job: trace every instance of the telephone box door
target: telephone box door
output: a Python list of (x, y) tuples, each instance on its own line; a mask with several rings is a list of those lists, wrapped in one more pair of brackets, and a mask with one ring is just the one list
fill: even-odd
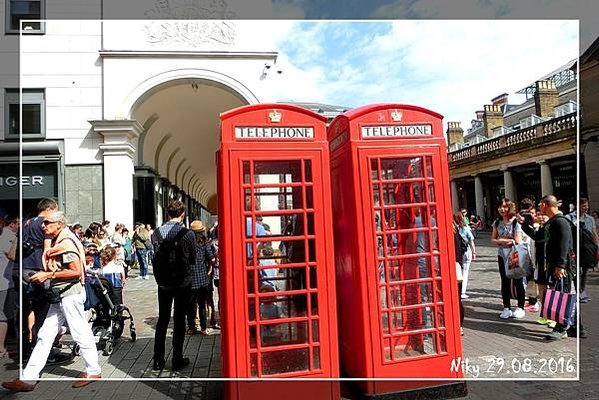
[(458, 377), (457, 372), (450, 373), (450, 367), (458, 349), (459, 316), (452, 297), (458, 289), (450, 287), (450, 282), (455, 282), (455, 267), (449, 268), (449, 252), (451, 217), (444, 189), (439, 148), (431, 146), (416, 150), (408, 147), (391, 151), (387, 149), (359, 149), (361, 190), (364, 218), (371, 228), (366, 230), (365, 240), (368, 247), (375, 249), (371, 262), (376, 266), (368, 275), (369, 292), (377, 295), (370, 296), (373, 334), (375, 377), (415, 378)]
[(238, 188), (238, 193), (231, 192), (231, 221), (243, 227), (234, 231), (234, 257), (233, 268), (235, 291), (237, 298), (236, 326), (241, 327), (248, 333), (235, 336), (237, 353), (238, 376), (262, 378), (279, 377), (329, 377), (335, 372), (330, 370), (331, 358), (337, 355), (331, 353), (331, 334), (329, 325), (331, 305), (327, 294), (334, 286), (322, 269), (326, 267), (330, 243), (325, 242), (326, 198), (323, 189), (323, 151), (307, 150), (300, 151), (279, 150), (274, 158), (271, 151), (231, 151), (231, 166), (232, 188)]

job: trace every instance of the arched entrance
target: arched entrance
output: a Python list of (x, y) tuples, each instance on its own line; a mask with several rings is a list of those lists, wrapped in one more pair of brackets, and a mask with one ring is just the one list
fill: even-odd
[[(133, 89), (120, 107), (127, 119), (107, 121), (92, 121), (95, 130), (104, 136), (103, 150), (105, 178), (105, 214), (107, 219), (116, 222), (123, 222), (128, 226), (138, 221), (157, 226), (164, 222), (166, 205), (170, 199), (177, 198), (187, 203), (189, 219), (197, 218), (209, 223), (211, 214), (216, 214), (216, 178), (215, 153), (219, 146), (219, 114), (230, 109), (259, 102), (257, 98), (246, 86), (231, 77), (214, 72), (199, 69), (169, 71), (146, 80)], [(134, 199), (127, 205), (126, 198)]]
[(138, 141), (136, 161), (136, 176), (134, 182), (134, 218), (156, 224), (160, 224), (164, 216), (164, 209), (170, 198), (179, 197), (188, 203), (188, 217), (207, 220), (208, 214), (216, 214), (216, 209), (210, 199), (216, 196), (216, 182), (215, 153), (219, 146), (219, 114), (227, 110), (248, 104), (256, 99), (246, 97), (233, 88), (219, 81), (202, 78), (179, 78), (158, 85), (144, 93), (132, 107), (131, 118), (139, 122), (144, 129)]

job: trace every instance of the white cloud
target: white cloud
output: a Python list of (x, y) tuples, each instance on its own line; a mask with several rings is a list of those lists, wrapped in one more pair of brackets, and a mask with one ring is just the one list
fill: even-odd
[[(464, 127), (468, 126), (476, 111), (496, 96), (505, 92), (511, 94), (577, 56), (578, 52), (578, 25), (576, 21), (467, 21), (395, 21), (391, 23), (374, 22), (366, 29), (359, 30), (367, 37), (355, 40), (356, 25), (351, 23), (339, 23), (331, 28), (331, 23), (297, 24), (289, 32), (290, 36), (278, 43), (281, 48), (280, 62), (285, 65), (285, 73), (280, 77), (279, 98), (297, 101), (316, 101), (349, 106), (383, 102), (399, 102), (427, 107), (444, 115), (446, 121), (461, 121)], [(339, 54), (339, 50), (348, 46), (352, 50)]]
[(459, 0), (416, 0), (408, 3), (404, 0), (396, 0), (390, 3), (385, 4), (375, 9), (371, 14), (370, 18), (399, 19), (409, 18), (414, 19), (424, 19), (437, 18), (452, 19), (467, 18), (471, 19), (478, 18), (559, 19), (581, 19), (583, 22), (581, 26), (581, 51), (585, 50), (599, 36), (599, 24), (594, 23), (593, 15), (599, 15), (599, 2), (595, 0), (571, 0), (567, 1), (559, 0)]

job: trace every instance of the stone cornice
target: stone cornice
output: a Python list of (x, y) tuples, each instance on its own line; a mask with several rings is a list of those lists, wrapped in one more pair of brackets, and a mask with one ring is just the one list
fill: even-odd
[(99, 145), (99, 149), (102, 151), (104, 156), (127, 156), (132, 159), (135, 152), (135, 147), (129, 143), (119, 144), (112, 144), (108, 143), (108, 144), (104, 143)]
[(136, 120), (90, 120), (89, 122), (92, 126), (93, 131), (102, 135), (105, 139), (110, 138), (120, 138), (130, 140), (138, 138), (144, 129)]

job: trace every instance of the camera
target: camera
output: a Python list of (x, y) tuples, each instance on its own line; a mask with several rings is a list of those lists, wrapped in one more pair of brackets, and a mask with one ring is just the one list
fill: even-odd
[(530, 211), (531, 210), (522, 210), (520, 213), (520, 214), (524, 219), (524, 223), (528, 225), (533, 225), (534, 222), (532, 214)]

